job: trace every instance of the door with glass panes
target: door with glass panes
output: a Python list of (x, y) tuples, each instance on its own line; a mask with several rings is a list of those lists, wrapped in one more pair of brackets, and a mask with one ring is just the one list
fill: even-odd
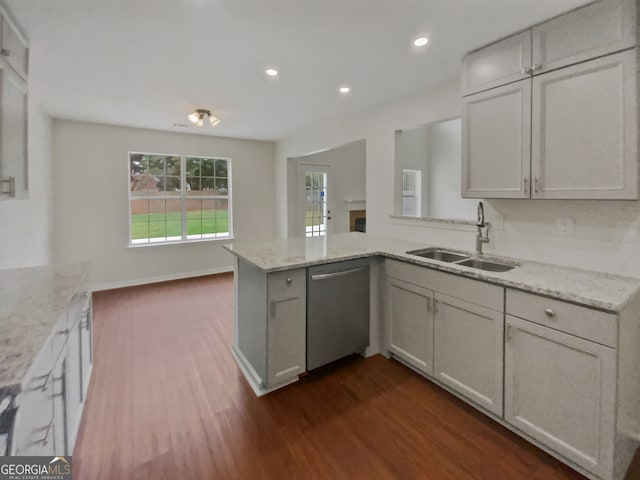
[(332, 187), (331, 167), (324, 165), (315, 165), (301, 164), (299, 167), (299, 182), (301, 197), (299, 204), (301, 209), (300, 215), (304, 229), (303, 232), (305, 237), (320, 236), (324, 236), (331, 232)]

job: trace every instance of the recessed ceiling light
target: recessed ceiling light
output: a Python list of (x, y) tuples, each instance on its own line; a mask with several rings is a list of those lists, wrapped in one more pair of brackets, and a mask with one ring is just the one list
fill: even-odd
[(421, 47), (425, 46), (429, 43), (429, 39), (426, 37), (419, 37), (415, 39), (413, 43), (415, 47)]
[(271, 77), (275, 77), (278, 75), (279, 71), (273, 68), (269, 68), (265, 70), (266, 75), (270, 76)]
[(339, 92), (344, 95), (348, 94), (350, 91), (351, 90), (350, 87), (346, 86), (343, 86), (339, 88)]

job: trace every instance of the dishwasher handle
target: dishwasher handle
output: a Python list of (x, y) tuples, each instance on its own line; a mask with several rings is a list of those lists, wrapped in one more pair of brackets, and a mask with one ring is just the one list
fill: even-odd
[(326, 280), (340, 277), (356, 273), (368, 269), (368, 266), (361, 267), (352, 269), (333, 273), (321, 274), (312, 275), (310, 279), (316, 281), (321, 280)]

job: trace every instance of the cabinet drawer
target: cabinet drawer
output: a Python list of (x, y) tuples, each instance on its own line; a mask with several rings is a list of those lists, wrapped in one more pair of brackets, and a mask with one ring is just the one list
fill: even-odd
[(268, 293), (271, 300), (276, 300), (284, 298), (295, 297), (306, 293), (306, 273), (304, 269), (299, 269), (270, 273), (268, 276)]
[(498, 311), (503, 311), (504, 292), (502, 287), (448, 273), (441, 272), (433, 269), (393, 260), (386, 259), (386, 272), (388, 276), (428, 289), (458, 298), (462, 298), (466, 301)]
[(615, 348), (617, 344), (617, 316), (612, 314), (533, 294), (507, 289), (506, 294), (506, 313), (564, 332)]

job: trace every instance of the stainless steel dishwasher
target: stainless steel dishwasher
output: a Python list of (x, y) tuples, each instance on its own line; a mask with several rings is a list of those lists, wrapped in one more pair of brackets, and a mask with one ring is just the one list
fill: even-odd
[(308, 268), (307, 275), (307, 370), (314, 369), (354, 353), (363, 353), (369, 344), (369, 259), (349, 261), (339, 262)]

